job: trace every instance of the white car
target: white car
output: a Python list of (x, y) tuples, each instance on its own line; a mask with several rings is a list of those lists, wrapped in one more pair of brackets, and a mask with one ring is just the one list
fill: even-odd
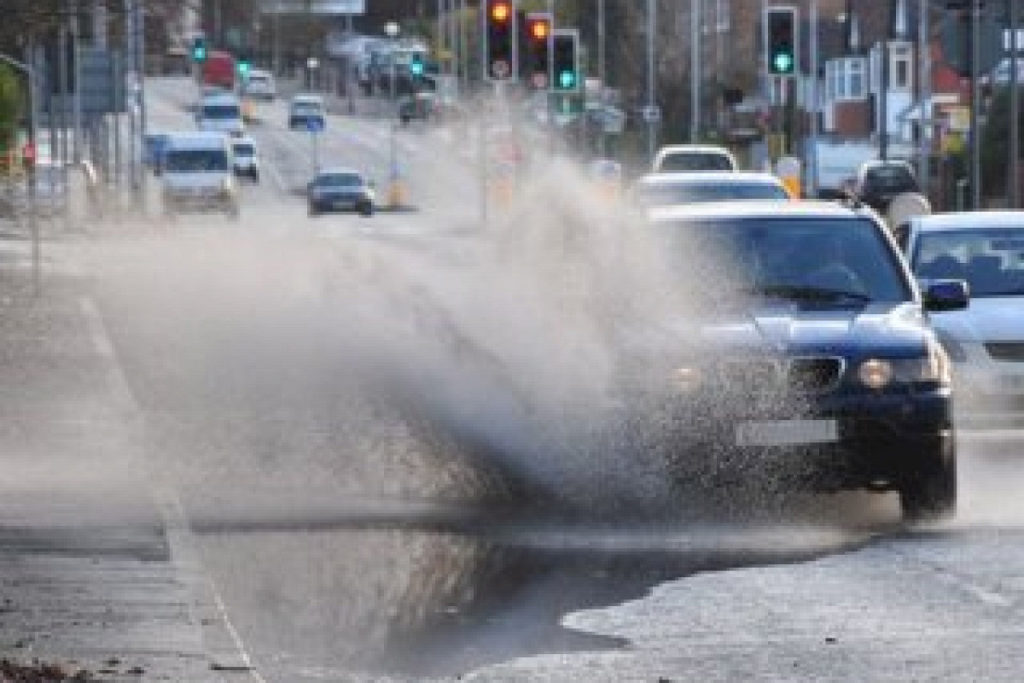
[(222, 133), (203, 132), (169, 133), (163, 156), (163, 171), (161, 175), (163, 205), (165, 214), (172, 217), (182, 211), (221, 211), (233, 218), (239, 218), (238, 193), (233, 171), (232, 151), (228, 136)]
[(204, 97), (197, 108), (196, 115), (197, 128), (202, 131), (226, 133), (233, 136), (241, 136), (245, 129), (241, 104), (238, 98), (234, 94), (224, 93)]
[(727, 149), (720, 146), (685, 144), (664, 146), (657, 153), (652, 165), (652, 171), (656, 173), (661, 172), (722, 171), (733, 171), (738, 170), (739, 166), (735, 156)]
[(903, 248), (916, 277), (921, 280), (965, 280), (969, 285), (971, 301), (968, 308), (960, 311), (933, 313), (932, 320), (942, 342), (954, 363), (958, 394), (958, 413), (965, 426), (976, 429), (1000, 429), (1024, 426), (1024, 211), (980, 211), (916, 216), (894, 228), (897, 240)]
[(680, 205), (707, 202), (715, 202), (739, 200), (790, 200), (791, 196), (780, 179), (775, 175), (758, 172), (709, 171), (705, 172), (681, 172), (648, 174), (639, 179), (633, 187), (633, 199), (644, 208)]
[(231, 143), (233, 158), (233, 168), (236, 176), (247, 176), (258, 184), (260, 175), (260, 168), (259, 157), (255, 141), (249, 137), (233, 138)]
[(264, 70), (252, 69), (249, 73), (243, 86), (243, 94), (251, 98), (272, 101), (276, 98), (277, 92), (275, 79), (271, 73)]

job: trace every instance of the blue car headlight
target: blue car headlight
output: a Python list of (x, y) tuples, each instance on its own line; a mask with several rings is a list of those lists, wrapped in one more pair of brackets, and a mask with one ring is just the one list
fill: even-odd
[(926, 356), (913, 358), (871, 358), (862, 362), (858, 368), (857, 377), (864, 386), (873, 390), (881, 390), (889, 386), (928, 385), (949, 386), (951, 382), (951, 371), (949, 355), (938, 342), (929, 342)]

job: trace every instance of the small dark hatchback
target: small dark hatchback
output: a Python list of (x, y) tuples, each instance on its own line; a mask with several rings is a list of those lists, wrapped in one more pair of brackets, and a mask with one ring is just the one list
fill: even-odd
[(369, 217), (374, 213), (374, 193), (371, 184), (361, 173), (351, 170), (338, 169), (319, 171), (307, 187), (308, 213), (310, 217), (329, 212), (354, 212)]
[(932, 281), (921, 291), (879, 218), (871, 210), (817, 202), (756, 202), (708, 204), (652, 210), (647, 217), (661, 253), (684, 287), (686, 312), (665, 327), (659, 338), (672, 340), (639, 358), (626, 352), (622, 386), (631, 408), (660, 430), (671, 424), (667, 453), (674, 474), (680, 477), (701, 469), (709, 459), (755, 478), (784, 477), (819, 490), (863, 489), (898, 492), (905, 519), (928, 519), (953, 514), (956, 501), (956, 460), (949, 359), (929, 324), (928, 312), (967, 307), (967, 285), (960, 281)]

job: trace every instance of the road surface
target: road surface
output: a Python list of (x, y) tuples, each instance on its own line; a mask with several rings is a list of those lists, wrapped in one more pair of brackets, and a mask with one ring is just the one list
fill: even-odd
[[(596, 437), (587, 409), (606, 359), (601, 338), (601, 285), (619, 284), (603, 260), (620, 244), (595, 229), (584, 245), (572, 224), (600, 225), (604, 208), (570, 173), (538, 190), (541, 205), (502, 230), (470, 231), (479, 199), (469, 135), (401, 130), (397, 144), (415, 213), (307, 218), (300, 189), (312, 168), (310, 135), (286, 130), (282, 102), (259, 106), (261, 123), (250, 128), (263, 153), (264, 183), (245, 188), (241, 222), (201, 217), (169, 225), (156, 220), (102, 227), (87, 244), (56, 246), (94, 273), (97, 306), (146, 427), (146, 455), (179, 498), (203, 563), (260, 675), (271, 681), (422, 679), (509, 680), (1018, 680), (1024, 667), (1024, 509), (1017, 494), (1024, 482), (1024, 455), (1016, 438), (962, 443), (961, 510), (956, 520), (938, 528), (907, 529), (899, 523), (895, 497), (864, 494), (750, 500), (742, 490), (714, 504), (673, 493), (655, 466)], [(319, 144), (320, 159), (369, 171), (381, 187), (391, 173), (390, 122), (332, 113)], [(152, 129), (188, 127), (188, 83), (160, 79), (150, 86)], [(574, 501), (572, 511), (523, 505), (522, 480)]]

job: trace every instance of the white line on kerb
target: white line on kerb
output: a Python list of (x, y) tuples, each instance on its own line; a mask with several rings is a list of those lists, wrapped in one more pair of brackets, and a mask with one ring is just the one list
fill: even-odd
[[(91, 298), (82, 296), (80, 300), (80, 307), (87, 323), (91, 340), (96, 351), (104, 360), (111, 389), (117, 394), (125, 409), (138, 420), (142, 420), (142, 411), (122, 370), (105, 323), (95, 303)], [(176, 493), (164, 486), (157, 486), (149, 462), (143, 462), (144, 467), (149, 471), (154, 500), (163, 520), (172, 552), (172, 561), (180, 568), (189, 566), (198, 567), (198, 560), (191, 541), (187, 519), (184, 509)], [(215, 583), (211, 577), (206, 576), (212, 600), (219, 617), (228, 633), (250, 679), (258, 683), (268, 683), (252, 666), (251, 660), (240, 635), (228, 616), (225, 604)]]

